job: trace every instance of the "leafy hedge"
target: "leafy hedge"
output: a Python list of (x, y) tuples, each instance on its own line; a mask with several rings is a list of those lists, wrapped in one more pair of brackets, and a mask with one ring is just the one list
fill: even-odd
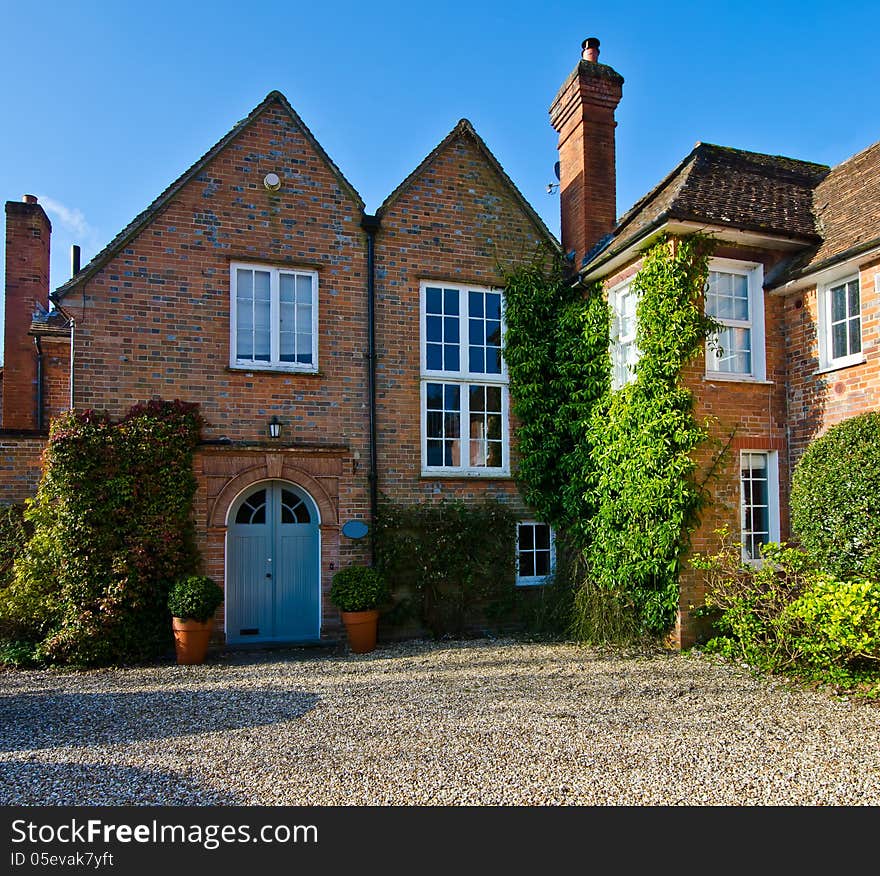
[(491, 615), (509, 608), (514, 588), (516, 515), (500, 501), (490, 500), (475, 504), (444, 500), (440, 502), (404, 506), (386, 502), (381, 505), (374, 536), (377, 566), (390, 585), (395, 605), (385, 620), (392, 623), (402, 623), (414, 617), (435, 636), (465, 633), (481, 610)]
[(819, 569), (802, 550), (781, 545), (765, 545), (765, 561), (760, 567), (741, 563), (741, 547), (722, 534), (722, 548), (717, 554), (697, 556), (691, 562), (706, 573), (707, 585), (704, 612), (711, 614), (716, 635), (703, 646), (704, 650), (742, 661), (763, 672), (790, 674), (880, 697), (880, 582), (866, 578), (842, 579)]
[(195, 545), (192, 506), (196, 484), (191, 462), (199, 438), (202, 422), (196, 406), (179, 402), (154, 401), (133, 407), (118, 424), (100, 411), (70, 412), (53, 420), (37, 497), (28, 502), (24, 518), (34, 531), (15, 563), (11, 582), (0, 593), (0, 633), (5, 639), (28, 642), (39, 660), (87, 665), (136, 662), (163, 654), (172, 644), (167, 598), (169, 582), (195, 572), (199, 560)]
[(840, 577), (880, 575), (880, 412), (874, 411), (846, 420), (834, 426), (810, 444), (796, 466), (793, 475), (791, 502), (792, 530), (800, 544), (820, 568)]

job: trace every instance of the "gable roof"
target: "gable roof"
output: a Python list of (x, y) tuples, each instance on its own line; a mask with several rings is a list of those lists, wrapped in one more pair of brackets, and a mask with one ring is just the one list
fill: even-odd
[(328, 155), (282, 93), (274, 89), (246, 118), (240, 121), (223, 137), (172, 183), (143, 211), (124, 228), (75, 275), (55, 290), (51, 296), (53, 301), (60, 302), (64, 296), (79, 284), (93, 276), (155, 217), (168, 202), (236, 137), (249, 126), (273, 103), (279, 103), (300, 129), (309, 144), (326, 163), (342, 187), (363, 211), (365, 205), (359, 194)]
[(380, 218), (410, 185), (451, 143), (460, 138), (465, 138), (471, 141), (489, 165), (499, 177), (514, 199), (556, 250), (561, 253), (561, 245), (504, 170), (501, 164), (478, 134), (469, 120), (462, 118), (450, 132), (385, 199), (376, 212), (376, 216)]
[(820, 241), (813, 213), (813, 190), (830, 172), (829, 166), (780, 156), (774, 156), (699, 142), (690, 153), (656, 186), (619, 219), (612, 233), (584, 256), (584, 267), (600, 257), (604, 259), (627, 248), (646, 232), (664, 221), (675, 220), (701, 223), (801, 240), (805, 245)]
[(794, 260), (785, 273), (773, 282), (776, 286), (822, 269), (880, 245), (880, 141), (837, 165), (829, 173), (815, 188), (813, 195), (813, 208), (821, 241)]

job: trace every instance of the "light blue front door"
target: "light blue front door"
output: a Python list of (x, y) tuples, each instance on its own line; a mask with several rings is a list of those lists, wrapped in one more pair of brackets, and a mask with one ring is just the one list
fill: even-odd
[(259, 484), (238, 500), (231, 510), (227, 538), (226, 633), (229, 644), (272, 642), (305, 642), (318, 640), (320, 635), (319, 523), (316, 506), (308, 494), (288, 483), (273, 481)]

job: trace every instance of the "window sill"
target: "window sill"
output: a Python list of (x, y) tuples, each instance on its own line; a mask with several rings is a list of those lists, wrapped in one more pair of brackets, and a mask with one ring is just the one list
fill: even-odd
[(258, 374), (299, 375), (309, 377), (323, 377), (324, 373), (319, 370), (307, 370), (295, 368), (287, 368), (279, 366), (267, 366), (263, 367), (257, 366), (229, 365), (225, 367), (226, 372), (244, 373), (252, 376)]
[(850, 367), (864, 364), (867, 360), (865, 354), (862, 354), (857, 356), (839, 360), (825, 365), (813, 373), (819, 375), (833, 372)]
[(427, 480), (441, 481), (442, 480), (508, 480), (512, 479), (512, 475), (508, 472), (476, 472), (445, 470), (423, 470), (421, 472), (421, 478)]
[(774, 381), (764, 379), (760, 379), (746, 375), (728, 375), (704, 374), (702, 378), (704, 382), (719, 383), (744, 383), (756, 385), (765, 385), (770, 386), (774, 385)]
[(515, 587), (530, 588), (546, 586), (549, 580), (549, 576), (547, 577), (517, 579), (515, 583)]

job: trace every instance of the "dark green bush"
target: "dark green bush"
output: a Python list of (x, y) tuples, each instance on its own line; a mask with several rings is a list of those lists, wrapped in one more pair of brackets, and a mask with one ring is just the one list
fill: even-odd
[(196, 485), (191, 461), (202, 423), (196, 406), (178, 402), (155, 401), (134, 407), (118, 424), (101, 412), (67, 413), (53, 421), (37, 498), (28, 503), (24, 520), (34, 531), (15, 563), (11, 582), (0, 593), (0, 632), (8, 639), (35, 643), (35, 656), (45, 661), (89, 665), (136, 662), (162, 655), (173, 645), (167, 606), (168, 582), (196, 572), (198, 563), (191, 509)]
[(352, 612), (375, 610), (390, 599), (390, 591), (384, 576), (374, 568), (360, 565), (353, 565), (337, 572), (333, 577), (329, 595), (332, 603), (343, 612)]
[(462, 635), (488, 617), (495, 621), (504, 613), (511, 611), (514, 596), (516, 517), (509, 507), (496, 499), (468, 505), (460, 501), (445, 501), (402, 506), (385, 503), (380, 510), (375, 536), (376, 564), (389, 581), (396, 604), (387, 618), (391, 624), (402, 623), (414, 617), (435, 636)]
[(211, 578), (203, 575), (190, 575), (178, 580), (171, 586), (168, 597), (168, 608), (172, 616), (186, 620), (206, 621), (212, 618), (217, 608), (222, 604), (224, 597), (222, 588)]
[(859, 576), (876, 577), (880, 572), (880, 412), (870, 412), (839, 423), (810, 444), (794, 470), (791, 500), (792, 529), (801, 546), (820, 568), (840, 578)]

